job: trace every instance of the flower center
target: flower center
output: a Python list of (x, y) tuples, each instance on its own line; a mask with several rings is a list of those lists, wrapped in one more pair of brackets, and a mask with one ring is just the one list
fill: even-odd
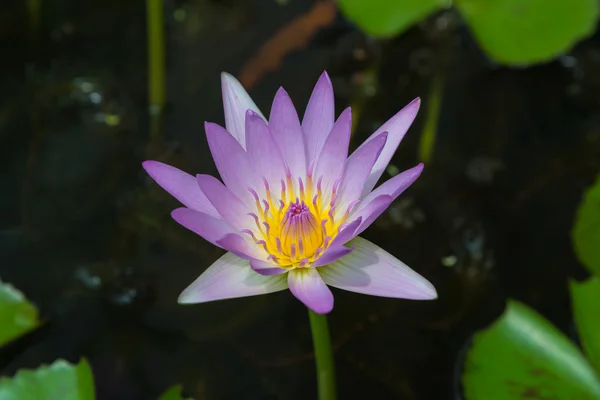
[(292, 178), (288, 175), (285, 180), (281, 180), (281, 190), (278, 196), (272, 192), (269, 183), (263, 179), (264, 185), (264, 190), (261, 197), (253, 188), (248, 188), (255, 200), (256, 211), (248, 214), (255, 220), (255, 227), (251, 229), (246, 229), (242, 231), (249, 235), (257, 245), (261, 246), (268, 254), (267, 259), (283, 269), (291, 269), (310, 266), (327, 248), (343, 227), (352, 206), (351, 204), (344, 213), (336, 213), (337, 187), (338, 181), (325, 194), (322, 187), (320, 178), (314, 188), (311, 176), (306, 177), (306, 183), (299, 177), (297, 185), (293, 184)]
[(316, 253), (317, 249), (323, 245), (323, 232), (316, 218), (304, 202), (298, 199), (290, 203), (281, 223), (281, 242), (282, 252), (292, 258), (298, 257), (303, 258), (307, 258), (311, 257)]

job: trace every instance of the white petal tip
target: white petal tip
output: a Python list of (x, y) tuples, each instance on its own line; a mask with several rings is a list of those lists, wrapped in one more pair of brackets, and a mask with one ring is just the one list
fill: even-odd
[(415, 295), (414, 299), (417, 300), (435, 300), (438, 298), (438, 294), (434, 286), (428, 281), (423, 278), (422, 287), (422, 291), (419, 293)]
[(182, 294), (178, 297), (177, 302), (179, 304), (194, 304), (202, 302), (198, 300), (197, 300), (193, 294), (186, 291), (185, 291), (181, 293)]

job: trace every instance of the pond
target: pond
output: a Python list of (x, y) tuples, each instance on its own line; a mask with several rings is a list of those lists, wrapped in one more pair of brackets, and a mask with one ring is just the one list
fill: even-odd
[(284, 86), (298, 108), (302, 111), (320, 74), (327, 69), (336, 92), (336, 114), (352, 105), (355, 128), (350, 146), (354, 148), (390, 117), (417, 96), (423, 101), (420, 113), (399, 148), (384, 179), (423, 160), (423, 134), (433, 132), (423, 175), (363, 234), (434, 283), (440, 297), (431, 303), (371, 297), (335, 290), (335, 308), (329, 317), (341, 398), (414, 399), (461, 399), (461, 364), (473, 334), (500, 315), (509, 296), (532, 306), (572, 338), (576, 338), (566, 279), (586, 277), (572, 250), (571, 232), (576, 209), (600, 167), (600, 36), (594, 35), (552, 62), (528, 68), (503, 68), (484, 56), (455, 10), (439, 12), (395, 39), (371, 40), (336, 12), (334, 5), (303, 0), (167, 0), (167, 100), (161, 132), (151, 136), (147, 108), (146, 19), (143, 1), (117, 0), (43, 0), (38, 26), (29, 25), (26, 6), (15, 0), (0, 5), (0, 41), (4, 50), (0, 74), (0, 175), (3, 187), (0, 199), (0, 277), (21, 290), (39, 309), (45, 325), (0, 351), (2, 376), (62, 358), (75, 362), (85, 355), (94, 370), (98, 399), (155, 399), (172, 384), (182, 384), (186, 394), (197, 399), (308, 399), (316, 392), (311, 336), (305, 308), (288, 292), (196, 305), (178, 305), (177, 295), (224, 252), (174, 223), (169, 212), (180, 205), (149, 178), (140, 165), (145, 159), (157, 159), (192, 173), (217, 174), (204, 136), (204, 120), (224, 124), (220, 84), (221, 70), (238, 76), (261, 109), (268, 111), (278, 86)]

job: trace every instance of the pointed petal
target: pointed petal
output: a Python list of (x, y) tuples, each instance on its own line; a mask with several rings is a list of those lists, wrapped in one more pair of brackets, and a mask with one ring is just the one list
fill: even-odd
[(198, 278), (187, 288), (183, 291), (178, 300), (179, 303), (184, 304), (200, 303), (217, 300), (243, 297), (278, 292), (288, 287), (285, 275), (267, 277), (257, 273), (250, 268), (248, 261), (239, 258), (231, 253), (227, 253), (214, 263)]
[(422, 172), (424, 167), (423, 163), (419, 163), (418, 165), (399, 174), (391, 178), (382, 184), (366, 196), (351, 214), (350, 216), (358, 215), (364, 207), (374, 199), (383, 195), (386, 195), (391, 197), (393, 201), (418, 179)]
[(227, 235), (235, 232), (235, 229), (223, 219), (217, 219), (209, 215), (187, 208), (179, 208), (171, 212), (172, 218), (177, 222), (188, 229), (197, 234), (212, 244), (219, 246), (217, 241)]
[(373, 166), (385, 145), (387, 138), (387, 133), (383, 132), (367, 144), (362, 146), (350, 156), (347, 162), (342, 180), (339, 187), (339, 203), (335, 203), (338, 213), (345, 213), (349, 205), (360, 198), (366, 180), (370, 173)]
[(239, 143), (224, 129), (218, 125), (213, 123), (205, 123), (205, 127), (208, 144), (216, 166), (223, 181), (227, 187), (241, 200), (249, 204), (253, 204), (253, 200), (251, 195), (247, 188), (257, 186), (256, 176), (247, 154)]
[(149, 160), (142, 163), (143, 167), (156, 183), (187, 207), (199, 211), (219, 219), (219, 214), (201, 190), (193, 176), (169, 165), (156, 161)]
[(250, 265), (253, 270), (262, 275), (268, 276), (279, 275), (288, 272), (286, 269), (280, 268), (271, 263), (254, 259), (250, 259)]
[(331, 243), (330, 247), (334, 248), (339, 247), (343, 245), (356, 236), (355, 231), (358, 229), (362, 222), (362, 218), (358, 217), (357, 219), (349, 223), (344, 227), (341, 230)]
[(333, 296), (330, 290), (325, 284), (316, 269), (312, 268), (297, 268), (288, 272), (288, 282), (289, 288), (293, 295), (297, 298), (309, 308), (319, 314), (324, 314), (328, 313), (332, 310), (334, 301)]
[(258, 175), (265, 178), (268, 182), (275, 183), (279, 183), (281, 179), (285, 178), (285, 165), (277, 144), (273, 138), (271, 130), (264, 120), (257, 114), (250, 110), (248, 110), (246, 117), (247, 152), (254, 167)]
[(437, 295), (435, 288), (427, 280), (378, 246), (358, 236), (348, 244), (355, 246), (355, 250), (350, 254), (325, 267), (319, 269), (320, 274), (328, 285), (341, 289), (358, 293), (384, 297), (401, 298), (420, 300), (436, 299)]
[(307, 153), (307, 163), (310, 164), (316, 157), (319, 153), (334, 123), (335, 114), (333, 86), (327, 73), (323, 72), (314, 88), (306, 109), (302, 123), (302, 129), (305, 139)]
[(312, 267), (320, 267), (325, 265), (330, 264), (339, 259), (345, 256), (354, 250), (350, 248), (342, 246), (337, 248), (330, 248), (310, 266)]
[(389, 163), (398, 146), (417, 115), (420, 105), (420, 100), (418, 97), (401, 110), (385, 123), (376, 131), (357, 149), (355, 153), (372, 140), (378, 135), (383, 132), (388, 132), (388, 138), (384, 148), (373, 167), (368, 179), (366, 180), (363, 192), (363, 197), (373, 189)]
[(248, 208), (226, 187), (217, 179), (209, 175), (203, 175), (199, 174), (197, 177), (197, 182), (203, 192), (206, 193), (207, 197), (223, 218), (236, 229), (241, 230), (254, 226), (254, 221), (248, 214)]
[(351, 109), (347, 108), (340, 116), (331, 130), (316, 161), (316, 166), (313, 174), (314, 181), (318, 181), (322, 176), (322, 185), (324, 193), (329, 193), (335, 181), (342, 176), (348, 154), (348, 147), (350, 138), (352, 119)]
[(281, 87), (276, 94), (273, 102), (270, 115), (269, 124), (271, 131), (285, 161), (289, 167), (293, 177), (304, 177), (306, 174), (307, 163), (305, 158), (304, 141), (300, 124), (296, 110), (287, 92)]
[(354, 232), (351, 239), (357, 236), (370, 226), (390, 205), (394, 200), (391, 196), (383, 195), (377, 197), (369, 202), (354, 216), (362, 220), (362, 222), (358, 228)]
[(245, 150), (245, 116), (247, 110), (252, 110), (258, 114), (264, 119), (264, 117), (254, 102), (239, 81), (230, 74), (223, 72), (221, 75), (222, 93), (225, 118), (226, 128), (241, 145)]
[(247, 239), (237, 234), (233, 233), (234, 234), (228, 234), (218, 240), (217, 241), (217, 245), (231, 252), (237, 256), (249, 260), (251, 259), (266, 260), (268, 255), (264, 249)]

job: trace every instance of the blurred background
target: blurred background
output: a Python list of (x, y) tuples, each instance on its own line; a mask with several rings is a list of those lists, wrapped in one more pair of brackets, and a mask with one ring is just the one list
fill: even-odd
[(440, 295), (433, 303), (383, 299), (334, 290), (337, 304), (329, 319), (335, 353), (340, 398), (428, 400), (463, 398), (464, 357), (475, 333), (500, 317), (508, 297), (533, 307), (572, 340), (578, 340), (567, 281), (588, 277), (574, 252), (571, 234), (579, 205), (600, 168), (600, 37), (596, 32), (597, 1), (502, 1), (420, 2), (284, 0), (3, 0), (0, 5), (0, 277), (20, 290), (39, 310), (40, 326), (0, 350), (0, 373), (5, 376), (62, 358), (75, 363), (84, 355), (92, 367), (98, 399), (125, 400), (154, 399), (174, 384), (182, 384), (184, 395), (198, 399), (315, 399), (316, 384), (310, 332), (305, 308), (287, 292), (193, 306), (177, 305), (177, 295), (223, 252), (175, 223), (169, 213), (179, 204), (144, 174), (142, 160), (157, 159), (192, 173), (217, 174), (204, 135), (204, 120), (224, 124), (220, 86), (221, 70), (237, 76), (263, 111), (268, 112), (278, 86), (286, 87), (301, 115), (318, 76), (326, 69), (333, 80), (338, 113), (351, 104), (354, 116), (353, 148), (416, 96), (423, 99), (421, 110), (383, 178), (387, 178), (424, 160), (424, 175), (363, 234), (433, 282)]

